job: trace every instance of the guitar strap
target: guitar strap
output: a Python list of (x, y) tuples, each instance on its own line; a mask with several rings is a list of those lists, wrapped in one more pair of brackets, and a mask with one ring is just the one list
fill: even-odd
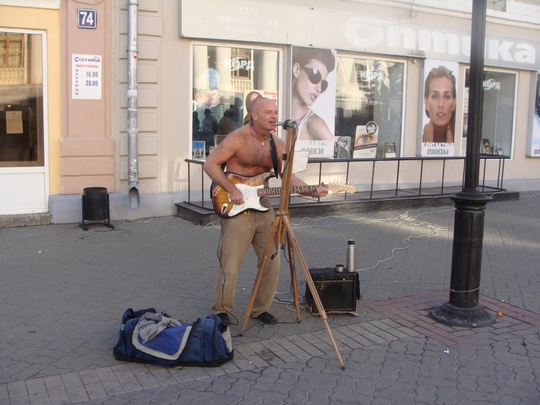
[(270, 152), (274, 170), (276, 177), (277, 178), (281, 177), (281, 173), (278, 170), (278, 165), (277, 150), (273, 134), (270, 134), (270, 138), (269, 142), (270, 146)]

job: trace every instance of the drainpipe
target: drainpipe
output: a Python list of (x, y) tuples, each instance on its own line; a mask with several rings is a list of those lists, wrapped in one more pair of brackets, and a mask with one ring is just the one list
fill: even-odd
[(127, 115), (128, 121), (127, 125), (128, 137), (128, 195), (130, 208), (138, 208), (140, 200), (139, 195), (138, 148), (138, 95), (137, 91), (138, 73), (138, 66), (137, 62), (138, 54), (138, 0), (128, 0), (128, 74), (127, 97), (127, 106), (128, 110)]

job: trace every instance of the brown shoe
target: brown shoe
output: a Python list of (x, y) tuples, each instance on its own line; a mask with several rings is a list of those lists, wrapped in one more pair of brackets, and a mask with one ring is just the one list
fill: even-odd
[(264, 312), (259, 315), (255, 318), (266, 324), (276, 324), (278, 321), (278, 319), (274, 316), (267, 312)]

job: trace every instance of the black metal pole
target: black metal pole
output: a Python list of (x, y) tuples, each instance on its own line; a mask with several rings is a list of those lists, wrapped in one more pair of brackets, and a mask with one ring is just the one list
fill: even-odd
[(465, 162), (465, 177), (462, 191), (453, 197), (456, 207), (454, 226), (454, 233), (449, 301), (441, 306), (433, 309), (430, 314), (436, 320), (452, 326), (466, 326), (477, 327), (492, 324), (495, 320), (494, 316), (479, 305), (480, 283), (485, 207), (487, 203), (491, 198), (478, 191), (479, 173), (480, 162), (479, 155), (482, 125), (483, 97), (483, 78), (486, 14), (486, 0), (473, 0), (472, 15), (470, 73), (467, 148)]

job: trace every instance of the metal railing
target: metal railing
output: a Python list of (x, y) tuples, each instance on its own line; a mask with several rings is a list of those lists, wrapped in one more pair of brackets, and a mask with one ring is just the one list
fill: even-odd
[[(413, 157), (358, 159), (309, 159), (308, 165), (318, 165), (318, 183), (320, 184), (325, 176), (325, 165), (345, 164), (345, 168), (339, 175), (345, 179), (344, 183), (349, 184), (352, 166), (361, 164), (371, 166), (371, 179), (366, 191), (354, 194), (354, 201), (388, 199), (404, 197), (433, 196), (441, 196), (452, 195), (456, 193), (456, 187), (461, 187), (463, 183), (465, 157)], [(202, 169), (205, 160), (186, 159), (188, 166), (188, 199), (187, 203), (202, 208), (207, 208), (211, 207), (210, 181)], [(490, 155), (480, 154), (481, 168), (478, 190), (482, 192), (496, 192), (503, 191), (505, 161), (511, 157), (504, 155)], [(391, 185), (387, 183), (381, 184), (376, 179), (377, 168), (384, 163), (387, 170), (389, 162), (394, 162), (395, 168), (395, 179)], [(462, 179), (460, 184), (447, 185), (447, 168), (448, 162), (461, 161)], [(407, 176), (407, 182), (402, 182), (401, 176), (404, 164), (414, 161), (418, 166), (418, 176), (415, 181), (411, 182), (412, 175)], [(433, 167), (433, 163), (440, 165), (440, 175), (437, 181), (425, 182), (425, 172), (427, 163)], [(199, 166), (200, 178), (200, 188), (194, 191), (192, 187), (192, 181), (197, 181), (192, 174), (192, 165)], [(340, 198), (345, 200), (351, 198), (351, 193), (343, 193)], [(200, 192), (200, 200), (194, 200), (193, 193)], [(490, 171), (496, 175), (488, 176), (488, 166), (492, 166)], [(290, 205), (301, 204), (291, 201)], [(320, 199), (314, 201), (320, 202)]]

